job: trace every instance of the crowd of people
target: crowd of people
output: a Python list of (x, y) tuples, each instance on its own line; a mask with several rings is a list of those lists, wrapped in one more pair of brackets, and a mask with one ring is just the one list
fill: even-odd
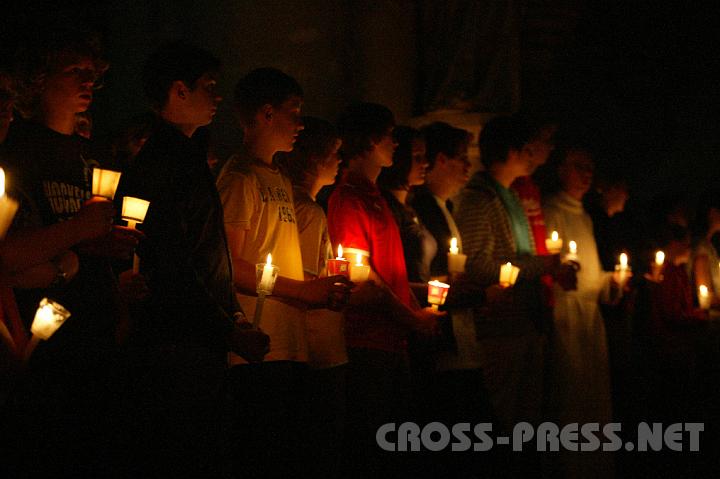
[[(221, 62), (207, 50), (181, 41), (161, 45), (145, 63), (141, 79), (153, 112), (133, 118), (108, 148), (94, 144), (89, 109), (107, 64), (93, 34), (70, 30), (51, 33), (18, 56), (17, 64), (0, 75), (0, 156), (7, 192), (20, 206), (5, 237), (0, 240), (0, 378), (1, 470), (13, 477), (370, 477), (479, 477), (549, 471), (568, 477), (612, 477), (617, 462), (611, 453), (564, 453), (553, 457), (503, 451), (413, 454), (385, 452), (376, 441), (377, 428), (388, 423), (492, 423), (494, 434), (510, 433), (517, 422), (598, 423), (645, 418), (681, 422), (715, 413), (697, 397), (705, 397), (702, 362), (719, 347), (709, 339), (720, 303), (720, 262), (716, 240), (720, 227), (720, 195), (709, 191), (694, 210), (681, 195), (660, 199), (641, 238), (619, 217), (630, 194), (626, 182), (616, 175), (596, 175), (593, 149), (564, 133), (561, 121), (521, 112), (488, 120), (477, 139), (482, 166), (473, 176), (467, 150), (475, 140), (468, 131), (437, 121), (419, 129), (398, 125), (388, 107), (366, 102), (348, 105), (335, 121), (302, 116), (304, 93), (296, 78), (274, 68), (255, 68), (236, 82), (233, 101), (244, 146), (225, 161), (217, 158), (208, 128), (221, 101), (216, 84)], [(47, 296), (72, 313), (56, 333), (35, 347), (29, 332), (39, 301)], [(93, 170), (99, 168), (122, 172), (114, 199), (92, 195)], [(149, 200), (147, 215), (138, 227), (125, 226), (120, 213), (127, 196)], [(271, 295), (258, 299), (258, 267), (268, 260), (279, 270)], [(359, 280), (328, 266), (340, 254), (370, 272)], [(428, 281), (449, 283), (448, 297), (439, 309), (428, 303)], [(499, 285), (500, 270), (508, 261), (520, 269), (515, 283)], [(466, 260), (461, 268), (448, 252), (452, 245)], [(629, 254), (631, 268), (616, 267), (620, 253)], [(651, 266), (657, 250), (664, 251), (664, 261)]]

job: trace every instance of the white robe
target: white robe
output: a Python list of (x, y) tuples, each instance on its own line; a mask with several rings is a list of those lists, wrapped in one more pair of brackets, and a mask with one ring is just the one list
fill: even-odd
[[(599, 299), (608, 300), (610, 295), (610, 274), (602, 270), (590, 216), (584, 211), (582, 203), (562, 192), (548, 200), (543, 210), (548, 231), (557, 231), (563, 240), (563, 255), (567, 253), (569, 240), (577, 243), (580, 268), (577, 274), (577, 290), (565, 291), (556, 284), (554, 288), (555, 303), (554, 316), (554, 331), (551, 366), (551, 404), (561, 424), (597, 422), (602, 424), (612, 421), (608, 354), (605, 327), (598, 305)], [(590, 457), (585, 453), (571, 452), (563, 455), (566, 477), (611, 477), (612, 463), (607, 457)]]

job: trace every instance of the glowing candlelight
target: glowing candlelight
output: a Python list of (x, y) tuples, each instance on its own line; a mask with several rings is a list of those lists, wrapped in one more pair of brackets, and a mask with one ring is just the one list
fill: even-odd
[(621, 253), (619, 257), (619, 264), (615, 265), (615, 269), (617, 276), (617, 280), (620, 286), (623, 288), (628, 278), (628, 272), (632, 271), (628, 264), (628, 255), (625, 253)]
[(455, 237), (451, 238), (449, 253), (453, 255), (457, 255), (459, 252), (457, 239), (458, 238)]
[(262, 272), (260, 281), (257, 287), (258, 292), (264, 292), (267, 294), (271, 294), (274, 287), (275, 279), (275, 268), (272, 262), (272, 254), (267, 255), (266, 263), (262, 265)]
[(47, 298), (43, 298), (40, 303), (31, 326), (32, 337), (25, 350), (25, 359), (28, 360), (40, 340), (48, 340), (71, 315), (62, 305)]
[(253, 319), (253, 327), (255, 328), (259, 327), (264, 303), (266, 295), (272, 294), (279, 270), (279, 268), (272, 264), (272, 255), (268, 254), (265, 263), (260, 263), (256, 264), (256, 291), (258, 295), (256, 302), (256, 306)]
[(652, 278), (657, 281), (661, 280), (662, 276), (661, 274), (663, 267), (665, 259), (665, 253), (662, 251), (657, 251), (655, 255), (655, 259), (651, 266)]
[(700, 285), (698, 288), (698, 302), (701, 309), (705, 310), (709, 310), (711, 306), (711, 297), (709, 289), (706, 285)]
[(362, 282), (367, 281), (369, 276), (370, 270), (370, 266), (363, 264), (363, 255), (360, 253), (356, 253), (356, 262), (350, 266), (350, 280), (354, 282)]
[[(135, 229), (137, 224), (142, 223), (145, 219), (149, 206), (150, 202), (137, 198), (127, 196), (123, 198), (122, 212), (121, 215), (123, 220), (127, 221), (130, 228)], [(136, 253), (133, 256), (133, 273), (139, 273), (140, 260)]]
[(336, 258), (327, 260), (327, 268), (329, 276), (337, 275), (341, 275), (345, 276), (349, 278), (350, 275), (349, 270), (349, 262), (343, 256), (343, 250), (341, 245), (338, 245), (338, 253)]
[(3, 239), (14, 218), (19, 206), (18, 202), (9, 197), (5, 193), (5, 171), (0, 167), (0, 240)]
[(427, 302), (431, 305), (433, 309), (437, 310), (439, 306), (444, 304), (450, 287), (448, 284), (434, 280), (429, 282), (428, 283), (428, 295)]
[(92, 194), (95, 196), (99, 196), (107, 198), (109, 200), (113, 200), (121, 177), (121, 173), (116, 171), (97, 168), (93, 168)]
[(545, 240), (547, 250), (551, 254), (558, 254), (562, 249), (563, 244), (563, 240), (559, 236), (558, 231), (554, 231), (551, 233), (551, 237)]
[(576, 242), (571, 240), (568, 244), (568, 253), (566, 256), (566, 261), (573, 262), (577, 263), (579, 260), (577, 253), (578, 249), (577, 244)]
[(509, 262), (501, 266), (500, 270), (499, 283), (501, 287), (509, 287), (514, 285), (516, 281), (519, 274), (520, 268), (516, 267)]
[(457, 273), (461, 273), (465, 271), (465, 267), (467, 256), (464, 254), (459, 253), (458, 241), (457, 238), (453, 237), (450, 243), (450, 247), (447, 258), (448, 262), (448, 272), (452, 274)]

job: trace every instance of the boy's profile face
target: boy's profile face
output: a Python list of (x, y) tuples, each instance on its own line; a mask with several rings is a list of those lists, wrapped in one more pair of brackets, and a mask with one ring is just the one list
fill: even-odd
[(47, 76), (42, 94), (42, 107), (48, 112), (79, 113), (86, 111), (92, 102), (94, 84), (97, 78), (97, 72), (93, 61), (89, 58), (81, 58), (69, 62), (57, 71)]
[(394, 126), (390, 126), (386, 132), (377, 142), (373, 142), (374, 155), (378, 161), (378, 165), (382, 167), (390, 167), (393, 163), (393, 156), (398, 144), (393, 135)]
[(295, 142), (300, 131), (304, 128), (301, 120), (302, 98), (298, 96), (292, 96), (277, 107), (273, 107), (272, 118), (272, 128), (276, 142), (277, 151), (292, 151)]
[(216, 92), (217, 82), (214, 74), (210, 73), (205, 73), (196, 81), (192, 89), (188, 92), (185, 105), (188, 113), (192, 118), (192, 123), (198, 127), (207, 125), (211, 123), (217, 111), (218, 104), (222, 101), (222, 97)]

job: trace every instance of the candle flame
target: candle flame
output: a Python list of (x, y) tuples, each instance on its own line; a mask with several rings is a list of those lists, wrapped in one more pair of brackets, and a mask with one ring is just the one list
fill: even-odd
[(269, 266), (273, 265), (272, 264), (272, 255), (270, 254), (267, 255), (266, 264)]
[(559, 235), (557, 231), (553, 231), (551, 235), (551, 240), (555, 242), (558, 241), (559, 237)]
[(5, 192), (5, 174), (4, 169), (0, 168), (0, 197), (4, 196)]
[(664, 264), (665, 258), (665, 253), (662, 251), (657, 251), (655, 255), (655, 262), (658, 266), (662, 266)]
[(709, 291), (707, 286), (705, 285), (700, 285), (698, 289), (699, 289), (699, 292), (700, 296), (705, 297), (709, 296)]
[(458, 238), (455, 237), (451, 238), (450, 245), (451, 250), (453, 249), (457, 249), (457, 239)]
[(569, 252), (572, 254), (576, 254), (577, 252), (577, 243), (574, 241), (570, 241), (569, 244)]
[(356, 265), (358, 266), (362, 266), (363, 264), (362, 259), (362, 255), (361, 253), (357, 253), (356, 256)]
[(628, 257), (626, 253), (622, 253), (619, 258), (621, 267), (625, 268), (628, 264)]
[(336, 259), (343, 259), (343, 249), (341, 244), (339, 244), (338, 247), (338, 254)]

